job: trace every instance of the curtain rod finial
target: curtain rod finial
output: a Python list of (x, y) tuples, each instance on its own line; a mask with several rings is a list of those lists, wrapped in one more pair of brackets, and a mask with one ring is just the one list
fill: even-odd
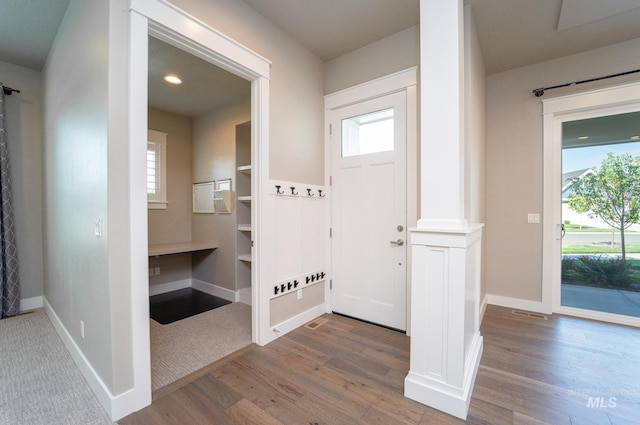
[(545, 89), (543, 88), (536, 88), (538, 89), (534, 89), (533, 92), (536, 97), (540, 97), (544, 95)]

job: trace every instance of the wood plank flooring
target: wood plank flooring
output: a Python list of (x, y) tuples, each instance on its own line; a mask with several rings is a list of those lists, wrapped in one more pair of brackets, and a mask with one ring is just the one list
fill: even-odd
[(314, 329), (302, 327), (263, 347), (253, 345), (214, 364), (155, 394), (152, 405), (121, 420), (120, 425), (149, 424), (270, 424), (299, 425), (405, 424), (422, 425), (430, 424), (607, 425), (640, 424), (640, 330), (621, 326), (556, 315), (545, 320), (514, 315), (510, 309), (489, 306), (483, 320), (484, 351), (474, 390), (467, 421), (460, 420), (403, 397), (403, 382), (409, 367), (409, 338), (400, 333), (336, 315), (325, 315), (326, 323)]

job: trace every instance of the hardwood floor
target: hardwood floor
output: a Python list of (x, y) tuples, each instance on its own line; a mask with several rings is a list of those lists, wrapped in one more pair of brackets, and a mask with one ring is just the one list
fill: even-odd
[(409, 338), (403, 334), (336, 315), (324, 315), (327, 322), (314, 329), (302, 327), (263, 347), (252, 345), (155, 394), (152, 405), (119, 421), (121, 425), (146, 424), (292, 424), (299, 425), (342, 424), (424, 424), (617, 425), (640, 424), (640, 330), (626, 327), (555, 315), (547, 320), (512, 314), (512, 310), (489, 305), (483, 320), (484, 351), (474, 390), (467, 421), (460, 420), (403, 397), (403, 382), (409, 368)]

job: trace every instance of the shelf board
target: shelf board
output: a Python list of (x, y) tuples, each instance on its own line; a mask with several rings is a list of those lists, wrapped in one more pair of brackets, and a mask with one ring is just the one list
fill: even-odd
[(251, 232), (252, 230), (251, 225), (249, 224), (238, 224), (238, 230), (240, 231), (247, 232)]
[(245, 165), (243, 166), (239, 166), (237, 167), (237, 171), (247, 174), (251, 174), (252, 168), (252, 166), (250, 165)]
[(250, 262), (252, 261), (251, 254), (242, 254), (238, 256), (238, 260), (246, 262)]
[(149, 245), (148, 250), (148, 256), (156, 256), (173, 254), (191, 252), (205, 250), (213, 250), (217, 248), (218, 244), (214, 242), (193, 242), (190, 241), (186, 242), (174, 243), (155, 245)]
[(251, 195), (244, 195), (242, 196), (238, 196), (238, 201), (243, 202), (251, 202), (252, 198)]

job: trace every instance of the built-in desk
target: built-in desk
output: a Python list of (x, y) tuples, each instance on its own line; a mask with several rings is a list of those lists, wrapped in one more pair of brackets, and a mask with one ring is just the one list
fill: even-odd
[(184, 253), (207, 250), (215, 250), (219, 245), (215, 242), (178, 242), (180, 243), (175, 243), (152, 245), (148, 245), (148, 256), (157, 256), (173, 254)]

